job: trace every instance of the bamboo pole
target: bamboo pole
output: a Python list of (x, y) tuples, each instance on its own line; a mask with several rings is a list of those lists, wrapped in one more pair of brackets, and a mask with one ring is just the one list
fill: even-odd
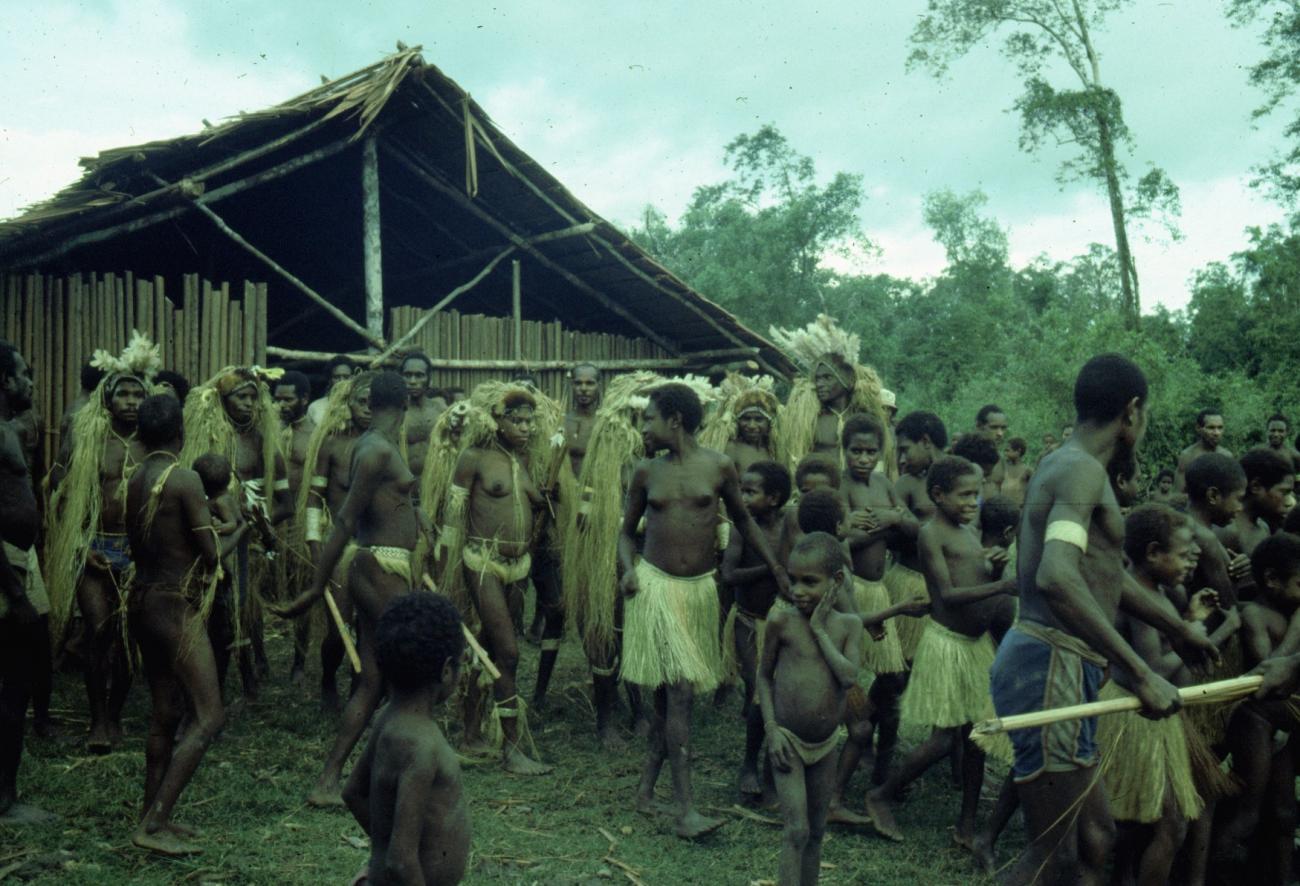
[(519, 259), (513, 259), (512, 264), (512, 302), (513, 348), (515, 361), (523, 361), (523, 341), (521, 287), (521, 265)]
[(383, 340), (383, 290), (380, 200), (377, 141), (376, 136), (372, 134), (363, 141), (361, 177), (362, 183), (362, 230), (363, 272), (366, 301), (366, 314), (367, 328), (373, 340)]
[[(708, 351), (699, 354), (676, 357), (648, 358), (601, 358), (583, 359), (598, 368), (616, 371), (627, 371), (639, 369), (665, 369), (698, 367), (705, 364)], [(429, 357), (434, 369), (469, 371), (478, 370), (511, 370), (519, 368), (519, 361), (511, 359), (496, 359)], [(269, 356), (286, 360), (326, 361), (340, 354), (333, 352), (292, 349), (267, 345), (266, 352)], [(527, 361), (528, 367), (533, 370), (568, 370), (574, 361), (566, 360)], [(480, 352), (474, 343), (480, 340), (476, 331), (466, 334), (467, 352)], [(359, 363), (374, 359), (369, 354), (342, 354)]]
[(245, 281), (243, 285), (243, 329), (245, 358), (242, 362), (249, 364), (258, 364), (256, 350), (256, 314), (257, 308), (256, 289), (251, 282)]
[[(1141, 710), (1142, 702), (1134, 696), (1118, 698), (1074, 705), (983, 721), (974, 726), (973, 732), (984, 735), (1045, 726), (1057, 723), (1123, 712)], [(1178, 694), (1183, 705), (1220, 703), (1239, 699), (1254, 692), (1262, 685), (1263, 677), (1255, 675), (1178, 688)]]
[(267, 355), (266, 349), (267, 341), (267, 334), (268, 284), (260, 282), (255, 285), (257, 304), (255, 323), (255, 362), (259, 364), (265, 364)]
[[(469, 629), (462, 622), (462, 632), (467, 644), (475, 657), (494, 682), (500, 679), (501, 673), (492, 661), (489, 655)], [(423, 576), (423, 583), (427, 590), (434, 593), (438, 592), (433, 580), (426, 572)]]
[(327, 587), (324, 591), (324, 598), (328, 609), (338, 631), (348, 657), (355, 673), (360, 673), (362, 669), (360, 657), (349, 631), (330, 590)]

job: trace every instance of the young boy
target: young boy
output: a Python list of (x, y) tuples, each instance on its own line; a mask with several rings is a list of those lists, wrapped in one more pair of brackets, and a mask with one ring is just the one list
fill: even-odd
[[(1268, 882), (1289, 882), (1295, 815), (1293, 736), (1300, 723), (1292, 700), (1262, 701), (1252, 699), (1237, 706), (1228, 728), (1228, 742), (1233, 762), (1233, 773), (1242, 785), (1236, 798), (1222, 803), (1214, 835), (1214, 860), (1224, 873), (1241, 870), (1238, 862), (1257, 863), (1259, 854), (1253, 850), (1244, 858), (1238, 857), (1239, 845), (1250, 838), (1262, 823), (1267, 824), (1270, 836), (1278, 839), (1268, 849), (1274, 869)], [(1281, 532), (1262, 541), (1254, 550), (1252, 568), (1258, 592), (1255, 600), (1242, 606), (1242, 643), (1247, 669), (1276, 654), (1286, 635), (1300, 627), (1300, 537)], [(1260, 815), (1266, 799), (1273, 805), (1269, 815)]]
[[(721, 669), (716, 586), (714, 580), (719, 503), (725, 504), (729, 518), (771, 571), (779, 591), (788, 591), (788, 581), (766, 538), (744, 506), (734, 465), (725, 454), (700, 447), (694, 437), (704, 414), (698, 395), (685, 384), (669, 383), (653, 388), (642, 416), (642, 435), (650, 452), (664, 450), (665, 454), (641, 461), (631, 479), (618, 546), (620, 588), (625, 599), (622, 674), (626, 681), (654, 691), (655, 720), (637, 798), (638, 810), (654, 812), (654, 787), (665, 761), (671, 766), (677, 836), (691, 840), (716, 830), (723, 822), (702, 816), (693, 806), (689, 745), (691, 710), (694, 692), (715, 689)], [(645, 516), (644, 550), (637, 554), (638, 525)]]
[(783, 835), (779, 882), (783, 886), (813, 886), (818, 880), (822, 842), (835, 774), (836, 730), (844, 715), (846, 693), (856, 684), (861, 653), (862, 631), (859, 619), (834, 611), (835, 596), (847, 581), (848, 567), (841, 542), (826, 533), (811, 533), (800, 540), (788, 560), (793, 606), (783, 604), (772, 611), (758, 675), (758, 693), (782, 813)]
[[(842, 435), (844, 471), (840, 489), (849, 509), (847, 535), (852, 560), (853, 586), (852, 600), (857, 613), (864, 618), (879, 615), (890, 608), (890, 594), (882, 582), (886, 567), (888, 538), (897, 532), (912, 536), (916, 535), (915, 516), (899, 502), (886, 475), (876, 472), (885, 434), (876, 419), (860, 413), (847, 419)], [(848, 739), (840, 759), (835, 796), (832, 800), (832, 820), (852, 824), (866, 824), (865, 820), (843, 808), (843, 795), (863, 754), (873, 756), (874, 710), (863, 690), (855, 690), (849, 706)], [(891, 684), (875, 688), (877, 693), (896, 698), (904, 691), (906, 666), (893, 619), (879, 623), (882, 636), (864, 645), (863, 665), (875, 675), (873, 683)]]
[(460, 616), (454, 604), (441, 595), (417, 592), (393, 599), (379, 620), (375, 643), (379, 670), (389, 690), (389, 701), (376, 717), (370, 739), (345, 785), (344, 801), (371, 841), (371, 859), (356, 882), (456, 884), (464, 877), (470, 848), (470, 821), (457, 756), (441, 732), (434, 714), (438, 706), (454, 693), (460, 679), (462, 655), (465, 647)]
[[(1140, 884), (1169, 883), (1172, 864), (1188, 832), (1188, 824), (1199, 817), (1204, 805), (1194, 777), (1184, 716), (1150, 720), (1133, 711), (1098, 719), (1098, 743), (1102, 750), (1102, 772), (1113, 817), (1122, 825), (1116, 848), (1116, 879), (1135, 876)], [(1129, 572), (1146, 592), (1181, 609), (1187, 609), (1182, 587), (1196, 560), (1192, 521), (1167, 506), (1153, 503), (1136, 507), (1125, 520), (1124, 550), (1130, 562)], [(1116, 627), (1142, 659), (1158, 674), (1178, 686), (1196, 682), (1166, 638), (1156, 628), (1121, 611)], [(1111, 681), (1100, 692), (1101, 699), (1129, 696), (1131, 676), (1121, 668), (1114, 668)]]
[[(758, 759), (764, 734), (762, 714), (756, 706), (756, 669), (764, 635), (766, 618), (776, 598), (777, 587), (772, 575), (758, 553), (746, 544), (741, 533), (732, 533), (721, 566), (722, 579), (733, 589), (735, 600), (733, 639), (735, 654), (745, 691), (742, 715), (746, 721), (746, 737), (744, 757), (739, 777), (739, 790), (742, 795), (761, 795), (762, 787), (758, 772)], [(782, 529), (781, 510), (789, 499), (791, 488), (790, 474), (786, 469), (771, 461), (760, 461), (752, 464), (740, 477), (740, 495), (747, 509), (773, 549), (779, 546)]]
[[(1020, 517), (1020, 508), (1006, 495), (996, 495), (984, 500), (980, 508), (980, 542), (985, 554), (986, 564), (990, 579), (1016, 578), (1016, 549), (1015, 540)], [(1002, 638), (1015, 620), (1016, 611), (1015, 598), (1009, 595), (996, 597), (990, 605), (995, 607), (994, 617), (989, 627), (996, 647)]]
[[(820, 489), (829, 489), (838, 493), (840, 485), (840, 472), (833, 462), (823, 455), (814, 453), (806, 456), (796, 466), (794, 478), (794, 487), (801, 497)], [(787, 559), (796, 541), (802, 534), (799, 528), (797, 503), (791, 503), (783, 510), (780, 546), (777, 550), (778, 559), (783, 562)]]
[(1176, 508), (1185, 498), (1175, 491), (1175, 476), (1173, 471), (1167, 468), (1162, 468), (1158, 473), (1155, 480), (1155, 487), (1150, 494), (1150, 502), (1163, 504)]
[[(1215, 534), (1227, 550), (1240, 552), (1249, 556), (1257, 545), (1280, 527), (1295, 504), (1295, 473), (1290, 459), (1267, 447), (1259, 447), (1248, 451), (1242, 456), (1239, 463), (1245, 475), (1246, 487), (1241, 510), (1227, 525), (1216, 529)], [(1239, 589), (1254, 586), (1248, 580), (1238, 584)]]
[(976, 465), (982, 473), (983, 478), (978, 498), (979, 501), (999, 493), (1000, 487), (995, 476), (995, 470), (1001, 461), (995, 442), (991, 439), (979, 434), (967, 434), (952, 447), (953, 455), (967, 460)]
[(1024, 496), (1033, 472), (1025, 460), (1028, 445), (1022, 437), (1012, 437), (1007, 443), (1003, 458), (1004, 470), (1000, 493), (1010, 498), (1017, 507), (1023, 504)]
[[(237, 637), (236, 628), (239, 615), (235, 605), (233, 580), (236, 566), (236, 553), (233, 549), (222, 558), (223, 576), (218, 580), (215, 603), (208, 621), (208, 633), (215, 655), (218, 679), (224, 698), (226, 677), (232, 652), (236, 647)], [(199, 475), (212, 519), (212, 525), (218, 536), (225, 537), (235, 532), (242, 520), (230, 483), (232, 469), (228, 459), (216, 453), (208, 453), (195, 460), (193, 470)], [(238, 646), (238, 664), (245, 696), (256, 696), (256, 681), (250, 645)]]
[(1199, 457), (1187, 468), (1185, 479), (1189, 515), (1193, 519), (1195, 540), (1201, 552), (1189, 586), (1196, 588), (1211, 588), (1219, 594), (1221, 606), (1235, 612), (1237, 600), (1235, 580), (1249, 574), (1250, 560), (1243, 554), (1233, 554), (1226, 549), (1215, 534), (1215, 528), (1229, 525), (1242, 510), (1242, 499), (1246, 490), (1246, 476), (1236, 460), (1221, 453), (1210, 453)]
[(938, 460), (928, 472), (929, 492), (937, 507), (935, 517), (919, 530), (918, 547), (932, 606), (931, 619), (918, 647), (909, 686), (903, 700), (903, 718), (933, 728), (932, 734), (884, 783), (867, 794), (867, 810), (878, 832), (891, 839), (902, 840), (902, 834), (893, 817), (890, 801), (900, 790), (964, 742), (962, 777), (963, 798), (954, 839), (962, 848), (975, 849), (975, 815), (984, 773), (984, 752), (969, 740), (970, 725), (992, 713), (988, 674), (996, 654), (989, 632), (997, 607), (996, 596), (1014, 592), (1015, 579), (991, 581), (981, 541), (968, 528), (978, 515), (977, 501), (983, 479), (979, 467), (955, 455)]

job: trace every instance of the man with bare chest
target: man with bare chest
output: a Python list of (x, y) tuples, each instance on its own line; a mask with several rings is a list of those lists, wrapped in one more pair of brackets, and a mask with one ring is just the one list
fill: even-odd
[(1182, 450), (1179, 456), (1175, 472), (1175, 488), (1180, 493), (1186, 491), (1186, 472), (1193, 462), (1203, 454), (1220, 453), (1231, 458), (1233, 453), (1221, 445), (1225, 429), (1223, 416), (1220, 409), (1208, 408), (1200, 410), (1196, 418), (1196, 431), (1197, 441)]
[[(304, 538), (312, 564), (320, 563), (322, 544), (333, 523), (333, 516), (340, 511), (350, 488), (353, 449), (357, 440), (369, 427), (371, 418), (369, 400), (372, 373), (363, 373), (340, 382), (322, 415), (322, 423), (314, 432), (305, 459), (313, 465), (309, 489), (298, 497), (304, 524)], [(337, 712), (340, 706), (336, 675), (345, 651), (339, 628), (331, 617), (325, 621), (326, 626), (321, 645), (321, 708), (328, 712)], [(356, 544), (350, 542), (331, 576), (329, 591), (345, 625), (352, 622), (352, 605), (347, 593), (347, 570)]]
[(404, 427), (405, 441), (405, 456), (410, 470), (418, 477), (422, 473), (430, 436), (437, 418), (446, 408), (445, 402), (439, 397), (431, 397), (429, 391), (433, 364), (424, 353), (416, 352), (406, 355), (401, 364), (401, 373), (409, 396)]
[(387, 604), (413, 587), (412, 567), (419, 530), (412, 494), (415, 478), (400, 455), (399, 442), (407, 395), (403, 379), (395, 372), (380, 372), (370, 384), (370, 427), (355, 443), (352, 459), (350, 487), (323, 547), (311, 587), (288, 604), (270, 607), (274, 614), (288, 619), (306, 612), (322, 596), (349, 541), (356, 538), (357, 548), (348, 571), (348, 593), (356, 610), (357, 645), (362, 665), (339, 725), (339, 731), (319, 779), (307, 799), (312, 806), (342, 806), (340, 783), (342, 768), (370, 720), (384, 689), (375, 658), (374, 635), (379, 618)]
[[(481, 386), (470, 400), (491, 415), (493, 427), (483, 429), (460, 455), (454, 472), (444, 536), (452, 554), (444, 569), (442, 587), (455, 598), (463, 587), (480, 619), (484, 644), (501, 675), (493, 683), (495, 708), (502, 732), (501, 764), (506, 771), (521, 775), (542, 775), (552, 770), (526, 754), (522, 739), (526, 726), (516, 680), (519, 655), (517, 635), (511, 615), (511, 600), (521, 594), (532, 569), (531, 548), (535, 511), (546, 503), (526, 467), (533, 448), (535, 397), (528, 387), (513, 383), (502, 386)], [(468, 741), (476, 737), (472, 723), (467, 723)]]
[[(1092, 358), (1079, 372), (1074, 393), (1077, 420), (1071, 439), (1042, 461), (1029, 485), (1018, 536), (1020, 621), (1006, 634), (992, 669), (991, 688), (997, 715), (1005, 716), (1095, 700), (1106, 664), (1123, 669), (1147, 716), (1168, 717), (1179, 708), (1178, 692), (1136, 653), (1115, 627), (1120, 610), (1162, 631), (1185, 662), (1193, 667), (1218, 657), (1210, 640), (1184, 622), (1168, 600), (1146, 594), (1123, 566), (1124, 523), (1106, 469), (1113, 459), (1126, 459), (1141, 441), (1147, 425), (1147, 382), (1140, 368), (1122, 356), (1111, 354)], [(1099, 763), (1095, 739), (1096, 719), (1010, 733), (1016, 756), (1013, 770), (1031, 844), (1009, 877), (1011, 883), (1060, 882), (1076, 875), (1084, 883), (1101, 883), (1115, 830), (1095, 766)]]
[[(298, 502), (305, 474), (307, 453), (315, 426), (306, 415), (310, 397), (310, 382), (304, 373), (292, 370), (284, 373), (272, 386), (272, 396), (278, 409), (281, 422), (281, 448), (286, 461), (290, 502)], [(295, 508), (294, 519), (282, 525), (279, 534), (284, 560), (279, 573), (285, 578), (287, 593), (297, 595), (310, 581), (313, 561), (309, 558), (304, 539), (304, 527), (298, 519)], [(294, 653), (290, 678), (295, 685), (301, 683), (305, 676), (303, 669), (310, 640), (311, 617), (305, 616), (297, 621), (294, 631)]]
[[(51, 506), (51, 589), (59, 596), (68, 583), (67, 570), (74, 576), (79, 551), (85, 563), (75, 581), (77, 602), (83, 619), (86, 687), (89, 698), (91, 723), (87, 746), (94, 753), (107, 753), (121, 737), (121, 713), (130, 683), (130, 672), (123, 643), (120, 616), (125, 571), (131, 564), (125, 526), (126, 484), (144, 459), (146, 450), (136, 437), (137, 412), (146, 395), (147, 375), (123, 364), (114, 366), (75, 418), (62, 444), (59, 464), (68, 466), (66, 475), (54, 477), (57, 483)], [(86, 495), (91, 482), (98, 486), (98, 496)], [(54, 612), (56, 632), (61, 621), (57, 605)]]
[[(764, 533), (744, 506), (734, 465), (724, 454), (700, 447), (694, 437), (704, 414), (698, 396), (687, 385), (670, 383), (652, 389), (642, 420), (642, 435), (648, 452), (667, 452), (638, 464), (632, 477), (618, 548), (622, 593), (626, 599), (622, 674), (625, 680), (654, 692), (654, 718), (648, 755), (637, 796), (637, 808), (649, 814), (655, 812), (654, 787), (665, 761), (672, 771), (675, 829), (679, 837), (692, 840), (718, 829), (723, 821), (704, 817), (694, 808), (690, 766), (690, 720), (694, 693), (715, 688), (721, 676), (718, 599), (714, 579), (719, 502), (724, 503), (733, 524), (764, 561), (782, 594), (789, 594), (789, 582)], [(636, 535), (643, 515), (645, 519), (645, 548), (638, 557)]]

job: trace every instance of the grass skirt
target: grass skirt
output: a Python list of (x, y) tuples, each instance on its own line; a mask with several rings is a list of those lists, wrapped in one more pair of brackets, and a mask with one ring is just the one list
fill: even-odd
[[(890, 603), (895, 604), (915, 598), (930, 599), (924, 577), (921, 573), (896, 563), (886, 572), (883, 582), (889, 593)], [(930, 621), (929, 615), (921, 618), (901, 617), (893, 621), (904, 659), (910, 661), (914, 660), (918, 645), (927, 625)]]
[(690, 578), (669, 575), (642, 559), (635, 565), (640, 591), (625, 600), (623, 649), (621, 675), (628, 682), (648, 687), (656, 687), (685, 681), (691, 683), (696, 691), (709, 691), (717, 686), (723, 673), (719, 633), (719, 604), (713, 572)]
[[(1194, 705), (1186, 706), (1184, 714), (1189, 723), (1194, 724), (1201, 738), (1212, 748), (1221, 746), (1226, 738), (1228, 724), (1240, 701)], [(1221, 650), (1222, 664), (1211, 667), (1204, 681), (1209, 682), (1234, 678), (1242, 675), (1245, 670), (1239, 633), (1229, 638)]]
[(1201, 733), (1191, 714), (1206, 705), (1188, 705), (1181, 711), (1193, 781), (1196, 791), (1205, 802), (1214, 802), (1235, 795), (1240, 791), (1240, 783), (1227, 769)]
[(723, 628), (721, 649), (723, 681), (729, 686), (744, 678), (739, 670), (741, 658), (737, 649), (736, 626), (737, 620), (745, 623), (753, 633), (755, 646), (755, 655), (754, 659), (756, 668), (761, 660), (766, 630), (766, 619), (742, 611), (734, 603), (729, 609)]
[(924, 726), (949, 728), (973, 723), (995, 716), (989, 686), (989, 673), (995, 657), (995, 649), (988, 633), (975, 639), (950, 630), (931, 620), (918, 646), (909, 684), (901, 702), (901, 717)]
[[(1182, 716), (1152, 720), (1130, 711), (1098, 717), (1097, 739), (1102, 755), (1102, 774), (1112, 813), (1117, 820), (1151, 824), (1161, 818), (1167, 790), (1172, 790), (1180, 815), (1189, 821), (1199, 817), (1204, 805), (1194, 783)], [(1099, 700), (1127, 697), (1131, 694), (1111, 681), (1100, 690)]]
[[(891, 618), (883, 623), (885, 637), (877, 642), (869, 634), (863, 637), (863, 666), (875, 673), (900, 673), (907, 670), (898, 633), (898, 622), (916, 620)], [(891, 603), (889, 593), (883, 582), (866, 580), (855, 576), (853, 580), (853, 599), (859, 615), (872, 615), (889, 607)]]

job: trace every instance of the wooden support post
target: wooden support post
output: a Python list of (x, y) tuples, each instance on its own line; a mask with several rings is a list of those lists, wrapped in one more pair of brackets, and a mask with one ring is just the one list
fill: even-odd
[(679, 354), (680, 348), (660, 335), (612, 298), (596, 289), (563, 266), (549, 258), (524, 237), (520, 236), (457, 189), (444, 183), (408, 156), (409, 151), (395, 147), (390, 139), (384, 146), (386, 151), (419, 178), (504, 236), (513, 244), (534, 258), (542, 265), (554, 271), (572, 285), (595, 300), (605, 309), (625, 320), (643, 335), (671, 354)]
[(513, 351), (515, 360), (522, 363), (523, 359), (522, 328), (521, 275), (521, 262), (516, 258), (512, 263), (512, 307), (513, 329)]
[(380, 195), (378, 164), (377, 137), (372, 134), (363, 141), (362, 163), (363, 254), (367, 328), (372, 340), (383, 340), (383, 294)]
[[(605, 358), (583, 359), (583, 363), (590, 363), (598, 368), (614, 371), (701, 368), (719, 360), (753, 361), (755, 349), (741, 348), (697, 352), (677, 357), (639, 358)], [(511, 359), (463, 359), (432, 356), (429, 360), (435, 369), (459, 370), (511, 370), (518, 367), (518, 362)], [(324, 362), (340, 355), (332, 352), (300, 350), (267, 345), (265, 354), (279, 359)], [(531, 370), (568, 370), (574, 360), (540, 360), (528, 362)], [(342, 355), (359, 362), (371, 361), (373, 365), (379, 365), (392, 356), (392, 350), (377, 357), (352, 353)]]

